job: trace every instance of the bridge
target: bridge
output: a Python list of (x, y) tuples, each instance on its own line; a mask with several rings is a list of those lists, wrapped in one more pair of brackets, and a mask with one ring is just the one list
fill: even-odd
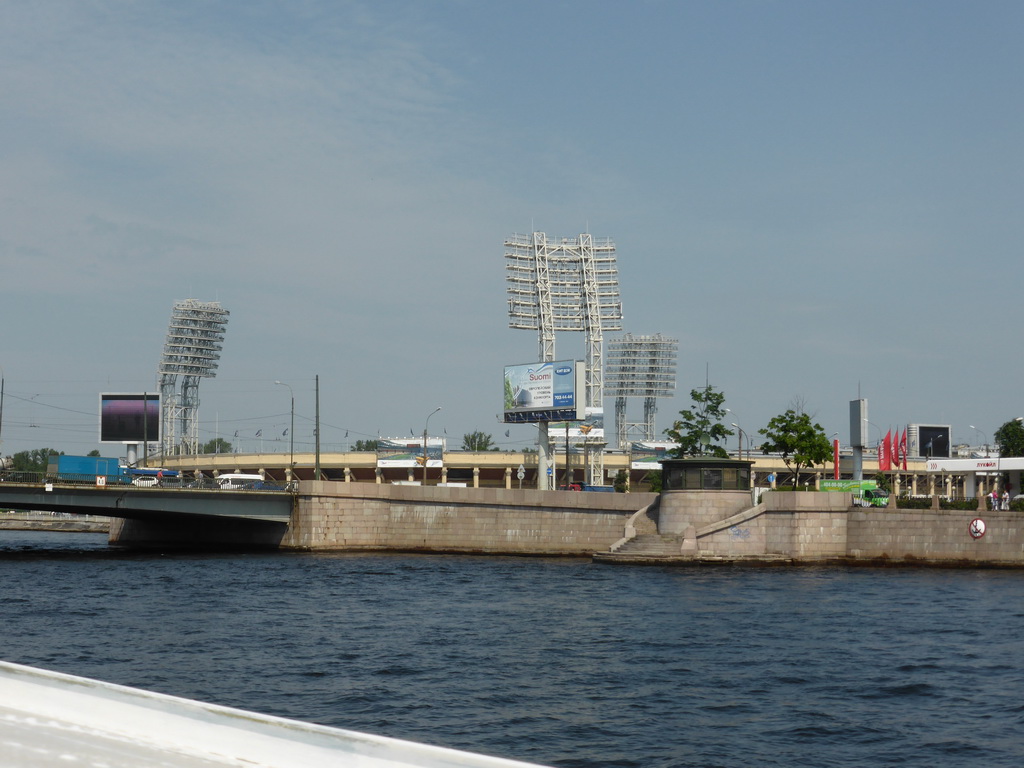
[(217, 544), (277, 546), (287, 531), (295, 501), (295, 494), (287, 491), (261, 490), (230, 490), (198, 488), (139, 487), (129, 484), (102, 486), (63, 481), (43, 476), (31, 477), (21, 474), (0, 480), (0, 509), (65, 512), (113, 518), (110, 539), (115, 544), (122, 538), (130, 538), (133, 543), (174, 544)]

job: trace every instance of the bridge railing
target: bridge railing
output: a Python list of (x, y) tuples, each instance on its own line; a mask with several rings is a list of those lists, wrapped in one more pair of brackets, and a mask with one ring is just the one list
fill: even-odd
[[(93, 487), (100, 485), (108, 487), (129, 486), (140, 488), (159, 488), (163, 490), (179, 489), (184, 490), (218, 490), (222, 487), (215, 479), (204, 477), (198, 479), (184, 476), (162, 478), (151, 475), (102, 475), (66, 473), (47, 473), (6, 470), (0, 472), (0, 482), (7, 482), (36, 485), (88, 486)], [(294, 483), (280, 483), (272, 481), (255, 481), (238, 487), (232, 487), (230, 491), (241, 492), (294, 492), (296, 488)], [(102, 477), (102, 483), (97, 481)]]

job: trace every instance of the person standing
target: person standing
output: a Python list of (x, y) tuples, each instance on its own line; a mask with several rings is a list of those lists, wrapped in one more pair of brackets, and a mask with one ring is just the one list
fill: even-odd
[(1004, 489), (1002, 496), (1002, 510), (1007, 511), (1009, 510), (1009, 505), (1010, 499), (1008, 490)]

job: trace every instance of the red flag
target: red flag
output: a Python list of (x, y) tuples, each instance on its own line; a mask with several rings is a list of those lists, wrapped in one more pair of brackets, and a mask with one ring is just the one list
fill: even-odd
[(900, 452), (902, 455), (902, 470), (907, 472), (907, 431), (905, 427), (900, 441)]
[(891, 453), (891, 429), (886, 435), (882, 444), (880, 445), (878, 453), (878, 469), (882, 472), (890, 471)]
[(834, 472), (834, 479), (839, 480), (840, 478), (840, 443), (838, 439), (833, 439), (833, 450)]
[(899, 433), (898, 429), (896, 434), (892, 439), (890, 459), (891, 459), (891, 468), (895, 471), (899, 471), (901, 466), (900, 459)]

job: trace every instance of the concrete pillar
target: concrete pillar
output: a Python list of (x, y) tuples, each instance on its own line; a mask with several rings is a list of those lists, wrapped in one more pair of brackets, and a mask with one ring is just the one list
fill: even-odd
[(344, 467), (344, 482), (348, 483), (352, 483), (352, 473), (350, 467)]
[(473, 487), (478, 489), (479, 485), (480, 468), (475, 466), (473, 469)]
[(505, 489), (511, 489), (512, 485), (512, 470), (510, 467), (506, 467), (504, 474), (505, 482)]
[(414, 482), (415, 480), (414, 473), (414, 469), (413, 468), (409, 468), (407, 478), (409, 482)]
[(382, 483), (382, 471), (378, 466), (375, 470), (375, 481), (378, 485)]
[(443, 466), (441, 470), (441, 483), (447, 484), (448, 480), (448, 471), (447, 466)]

